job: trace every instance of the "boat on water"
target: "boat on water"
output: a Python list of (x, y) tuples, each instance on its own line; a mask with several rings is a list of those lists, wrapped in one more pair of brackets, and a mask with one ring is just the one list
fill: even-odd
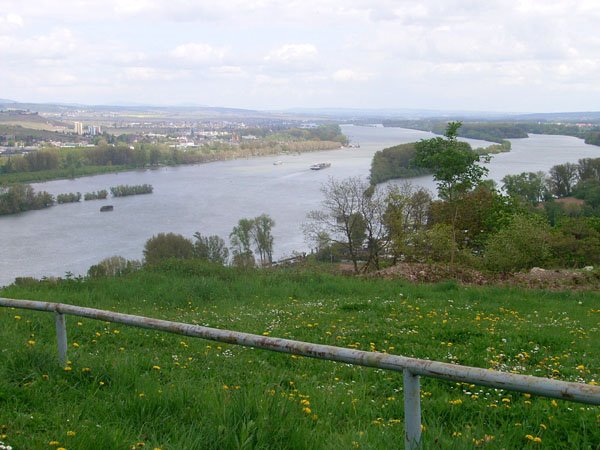
[(113, 211), (114, 208), (113, 205), (105, 205), (100, 208), (100, 212), (106, 212)]
[(279, 160), (278, 160), (274, 162), (273, 161), (273, 165), (282, 165), (283, 163), (283, 161)]
[(331, 163), (327, 162), (322, 162), (324, 163), (319, 163), (311, 165), (310, 168), (312, 170), (319, 170), (327, 168), (331, 166)]

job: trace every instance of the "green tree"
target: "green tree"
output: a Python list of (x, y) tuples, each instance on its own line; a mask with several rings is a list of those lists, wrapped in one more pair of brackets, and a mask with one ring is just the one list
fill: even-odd
[(253, 225), (251, 229), (251, 235), (253, 240), (262, 265), (267, 265), (272, 263), (273, 249), (273, 243), (274, 239), (272, 233), (272, 229), (275, 224), (274, 220), (268, 214), (263, 214), (253, 219)]
[(391, 251), (394, 259), (395, 264), (398, 259), (407, 257), (414, 247), (414, 242), (415, 234), (422, 230), (427, 226), (432, 199), (431, 193), (425, 189), (421, 188), (415, 189), (410, 183), (406, 183), (400, 186), (389, 186), (385, 201), (386, 209), (383, 220), (386, 228)]
[(570, 196), (573, 188), (577, 182), (578, 178), (577, 164), (568, 163), (553, 166), (549, 172), (549, 178), (548, 182), (550, 191), (555, 197), (560, 198)]
[(479, 163), (487, 160), (474, 152), (468, 143), (457, 141), (457, 134), (462, 122), (451, 122), (446, 126), (445, 139), (440, 137), (419, 141), (416, 145), (416, 154), (414, 160), (416, 165), (432, 170), (434, 179), (437, 183), (438, 194), (442, 199), (451, 201), (461, 194), (470, 190), (478, 184), (488, 172), (487, 168), (483, 167)]
[(208, 236), (203, 236), (199, 231), (194, 234), (195, 241), (194, 244), (195, 256), (200, 259), (204, 259), (217, 264), (226, 265), (229, 257), (229, 251), (223, 239), (216, 235)]
[(525, 172), (515, 175), (507, 175), (502, 179), (504, 192), (505, 191), (510, 197), (522, 199), (534, 206), (549, 197), (549, 193), (546, 181), (546, 174), (541, 171), (537, 172)]
[(600, 264), (600, 219), (593, 217), (578, 217), (576, 218), (562, 218), (556, 226), (552, 229), (550, 244), (553, 264), (560, 267), (581, 267)]
[(251, 246), (252, 242), (252, 232), (254, 225), (254, 220), (243, 218), (238, 221), (238, 225), (234, 227), (229, 237), (232, 247), (231, 247), (233, 255), (233, 265), (246, 268), (255, 266), (255, 260)]
[(194, 246), (192, 241), (179, 234), (169, 233), (160, 233), (148, 240), (145, 244), (143, 253), (145, 263), (149, 265), (156, 264), (164, 260), (172, 258), (179, 259), (190, 259), (194, 257)]
[[(479, 184), (487, 173), (488, 169), (479, 164), (483, 161), (488, 161), (487, 157), (482, 157), (473, 151), (468, 143), (458, 142), (457, 134), (462, 122), (450, 122), (447, 126), (444, 138), (438, 137), (427, 140), (422, 140), (416, 144), (415, 164), (432, 170), (434, 179), (437, 183), (439, 197), (450, 204), (452, 209), (451, 222), (453, 240), (456, 244), (457, 238), (458, 205), (456, 201)], [(450, 263), (453, 264), (455, 255), (453, 250)], [(451, 245), (450, 249), (455, 249), (456, 245)]]
[(485, 248), (484, 259), (486, 267), (491, 270), (505, 273), (544, 265), (550, 255), (550, 228), (546, 221), (540, 216), (532, 215), (515, 215), (510, 224), (489, 238)]

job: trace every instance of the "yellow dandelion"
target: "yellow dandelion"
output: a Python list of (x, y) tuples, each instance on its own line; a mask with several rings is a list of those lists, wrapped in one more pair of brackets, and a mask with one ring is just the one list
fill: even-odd
[(303, 412), (307, 414), (311, 414), (312, 412), (312, 410), (308, 407), (304, 407), (302, 410)]
[(67, 431), (67, 436), (72, 437), (76, 435), (76, 432), (74, 431)]
[(50, 441), (49, 444), (51, 446), (56, 446), (60, 445), (60, 442), (58, 441)]
[(34, 340), (28, 340), (27, 343), (28, 346), (34, 346), (36, 343), (36, 341)]
[(66, 372), (68, 372), (72, 371), (72, 367), (68, 366), (66, 366), (62, 369)]
[(154, 370), (161, 370), (161, 367), (157, 365), (153, 365), (152, 368)]
[(16, 320), (21, 320), (21, 316), (19, 315), (15, 315), (14, 318)]

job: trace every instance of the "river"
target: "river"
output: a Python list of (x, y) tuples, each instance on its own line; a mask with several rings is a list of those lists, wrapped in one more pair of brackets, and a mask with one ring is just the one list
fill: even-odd
[[(120, 184), (152, 184), (155, 190), (153, 194), (58, 205), (47, 209), (0, 217), (0, 285), (11, 283), (17, 276), (64, 276), (66, 272), (84, 275), (90, 266), (107, 257), (119, 255), (129, 259), (141, 259), (145, 240), (161, 232), (175, 232), (191, 238), (196, 230), (205, 235), (217, 234), (226, 239), (238, 219), (267, 213), (274, 218), (274, 257), (279, 258), (308, 249), (300, 228), (308, 211), (319, 208), (321, 200), (320, 186), (330, 177), (368, 176), (372, 157), (375, 152), (385, 147), (432, 137), (432, 133), (396, 128), (343, 126), (343, 132), (361, 147), (295, 155), (284, 155), (184, 166), (108, 174), (69, 180), (59, 180), (34, 185), (36, 190), (46, 190), (52, 194), (96, 191)], [(530, 171), (547, 171), (554, 165), (587, 157), (600, 157), (600, 147), (588, 145), (574, 137), (533, 135), (526, 139), (512, 140), (512, 152), (494, 156), (489, 166), (491, 178), (499, 181), (504, 175)], [(431, 177), (420, 177), (410, 180), (435, 192), (435, 186)], [(331, 162), (331, 168), (313, 172), (308, 166), (318, 162)], [(100, 205), (114, 204), (114, 211), (99, 213)], [(489, 145), (483, 141), (467, 140), (475, 147)]]

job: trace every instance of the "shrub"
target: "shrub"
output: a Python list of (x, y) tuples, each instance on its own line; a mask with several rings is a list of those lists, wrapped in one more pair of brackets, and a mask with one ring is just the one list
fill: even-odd
[(490, 237), (485, 246), (484, 260), (486, 268), (499, 272), (506, 272), (517, 271), (543, 265), (550, 254), (549, 237), (550, 228), (543, 218), (535, 216), (516, 215), (509, 225)]
[(139, 261), (131, 260), (127, 260), (120, 256), (112, 256), (101, 261), (97, 264), (92, 266), (88, 269), (88, 276), (94, 278), (110, 276), (110, 277), (117, 276), (132, 272), (137, 270), (141, 267), (141, 263)]
[(179, 234), (169, 233), (160, 233), (148, 240), (145, 245), (143, 253), (145, 263), (150, 265), (155, 264), (163, 260), (172, 258), (181, 259), (190, 259), (194, 257), (194, 246), (192, 241)]

